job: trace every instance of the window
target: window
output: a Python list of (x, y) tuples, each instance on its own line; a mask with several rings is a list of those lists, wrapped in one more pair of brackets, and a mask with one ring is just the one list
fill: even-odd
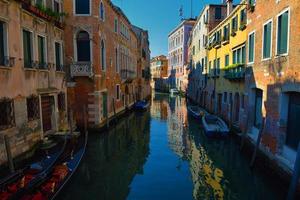
[(27, 111), (28, 121), (30, 121), (35, 120), (40, 118), (39, 103), (39, 97), (37, 96), (31, 95), (33, 96), (31, 96), (26, 99), (27, 107)]
[(65, 93), (61, 92), (57, 95), (58, 110), (61, 111), (65, 111), (66, 109)]
[(255, 34), (254, 32), (252, 33), (248, 36), (248, 61), (249, 63), (253, 63), (254, 61), (254, 53), (255, 49), (254, 51), (255, 39)]
[(216, 7), (215, 10), (215, 19), (219, 19), (218, 20), (222, 19), (222, 11), (221, 7)]
[(80, 31), (77, 36), (77, 61), (80, 62), (90, 62), (91, 58), (90, 51), (90, 41), (89, 34), (85, 31)]
[(270, 21), (266, 23), (263, 28), (263, 59), (267, 59), (271, 57), (271, 50), (272, 42), (271, 44), (272, 36), (272, 21)]
[(277, 55), (287, 54), (288, 52), (288, 47), (289, 29), (289, 10), (286, 11), (282, 13), (282, 14), (278, 16), (277, 33)]
[(198, 43), (198, 51), (200, 51), (201, 47), (201, 42), (199, 38)]
[(263, 91), (259, 89), (256, 89), (255, 92), (255, 110), (254, 121), (254, 125), (256, 128), (260, 128), (261, 127), (263, 118), (262, 113), (263, 96)]
[(89, 15), (90, 13), (90, 0), (75, 0), (75, 14), (82, 15)]
[(219, 75), (220, 73), (220, 58), (217, 58), (216, 69), (216, 74)]
[(114, 30), (117, 34), (118, 30), (118, 20), (119, 19), (115, 18), (114, 23)]
[(246, 49), (244, 45), (241, 49), (241, 63), (245, 63), (246, 61)]
[(240, 15), (240, 23), (241, 25), (246, 24), (247, 20), (247, 16), (246, 9), (242, 9), (244, 10), (241, 10)]
[(229, 40), (229, 25), (225, 25), (227, 26), (224, 26), (223, 31), (223, 41), (225, 41)]
[(105, 71), (106, 69), (106, 52), (105, 45), (103, 40), (101, 40), (101, 67), (102, 71)]
[(0, 130), (4, 130), (13, 127), (15, 124), (14, 111), (14, 107), (13, 100), (11, 99), (6, 98), (2, 98), (1, 100), (0, 98), (0, 111), (1, 115), (0, 116)]
[(59, 71), (63, 71), (62, 56), (62, 47), (60, 43), (59, 42), (55, 42), (55, 60), (56, 70)]
[(237, 51), (233, 51), (233, 59), (232, 60), (233, 64), (236, 64), (237, 62)]
[(225, 67), (228, 66), (229, 66), (229, 55), (225, 55)]
[(6, 61), (7, 61), (6, 57), (7, 57), (8, 50), (7, 49), (7, 40), (6, 25), (5, 23), (0, 21), (0, 65), (5, 66), (3, 65), (7, 65)]
[(245, 63), (246, 55), (246, 51), (245, 46), (243, 46), (237, 49), (233, 50), (233, 64), (236, 64)]
[(59, 0), (54, 0), (53, 3), (53, 9), (56, 13), (60, 13), (61, 12), (60, 8), (60, 4)]
[(45, 6), (45, 4), (44, 0), (35, 0), (36, 4), (37, 5), (41, 6)]
[(232, 32), (236, 32), (237, 30), (238, 25), (237, 16), (235, 16), (232, 20), (231, 25), (232, 27), (231, 28)]
[(24, 63), (24, 67), (28, 68), (32, 68), (33, 66), (33, 54), (32, 37), (32, 33), (26, 30), (23, 30), (23, 49)]
[(118, 74), (120, 70), (119, 65), (119, 61), (118, 48), (116, 48), (115, 51), (115, 61), (116, 71)]
[(224, 92), (224, 103), (227, 103), (227, 92)]
[(100, 18), (103, 22), (105, 18), (105, 11), (103, 2), (101, 2), (100, 5)]
[(42, 36), (38, 36), (37, 41), (38, 39), (38, 64), (40, 69), (45, 69), (47, 68), (46, 61), (46, 57), (45, 38)]
[(117, 100), (120, 100), (120, 85), (117, 84), (116, 87), (116, 96)]
[(195, 46), (193, 46), (192, 52), (193, 50), (193, 55), (195, 55)]

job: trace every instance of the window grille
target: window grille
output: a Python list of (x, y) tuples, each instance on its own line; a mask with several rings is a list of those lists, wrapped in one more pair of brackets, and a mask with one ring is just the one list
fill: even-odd
[(1, 99), (0, 100), (0, 130), (4, 130), (12, 127), (15, 126), (14, 106), (12, 99), (7, 98), (3, 98)]
[(59, 111), (64, 111), (66, 107), (65, 102), (65, 95), (62, 91), (60, 94), (59, 92), (57, 99), (58, 97), (58, 107)]
[(35, 96), (33, 95), (27, 98), (27, 111), (28, 121), (30, 121), (35, 120), (40, 118), (39, 105), (39, 100), (38, 96)]

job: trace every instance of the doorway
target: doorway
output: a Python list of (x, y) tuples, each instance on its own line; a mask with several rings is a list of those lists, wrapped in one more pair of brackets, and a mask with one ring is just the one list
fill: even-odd
[(108, 113), (107, 110), (107, 92), (102, 92), (102, 104), (103, 118), (106, 118)]
[(300, 115), (300, 93), (292, 92), (294, 93), (290, 93), (289, 98), (288, 115), (287, 128), (286, 145), (295, 150), (297, 150), (298, 145), (300, 140), (300, 135), (298, 130), (300, 130), (300, 125), (299, 121)]
[(44, 133), (53, 129), (53, 120), (54, 122), (53, 116), (55, 111), (54, 106), (55, 106), (54, 101), (54, 97), (52, 96), (42, 96), (41, 99), (42, 118), (43, 131)]
[(261, 127), (262, 123), (262, 111), (263, 95), (263, 91), (260, 89), (256, 89), (255, 92), (255, 109), (254, 122), (254, 126), (259, 129)]
[(240, 98), (239, 93), (236, 93), (235, 96), (234, 100), (235, 98), (235, 108), (234, 112), (235, 110), (234, 115), (234, 122), (239, 122), (239, 118), (240, 104)]

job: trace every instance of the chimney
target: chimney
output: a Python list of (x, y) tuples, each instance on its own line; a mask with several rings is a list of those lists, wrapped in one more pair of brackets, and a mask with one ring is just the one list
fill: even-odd
[(226, 0), (227, 6), (227, 16), (229, 16), (233, 9), (233, 0)]

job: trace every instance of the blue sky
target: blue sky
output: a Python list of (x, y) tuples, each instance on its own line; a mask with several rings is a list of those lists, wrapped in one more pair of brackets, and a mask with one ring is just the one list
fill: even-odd
[[(189, 17), (191, 16), (191, 0), (112, 0), (113, 3), (122, 8), (122, 9), (128, 17), (130, 19), (131, 23), (149, 31), (150, 41), (151, 57), (163, 54), (167, 55), (167, 39), (168, 33), (176, 27), (180, 22), (179, 9), (182, 4), (184, 12), (184, 16)], [(193, 0), (193, 15), (195, 16), (199, 14), (202, 9), (204, 5), (211, 3), (217, 4), (222, 2), (222, 0)]]

